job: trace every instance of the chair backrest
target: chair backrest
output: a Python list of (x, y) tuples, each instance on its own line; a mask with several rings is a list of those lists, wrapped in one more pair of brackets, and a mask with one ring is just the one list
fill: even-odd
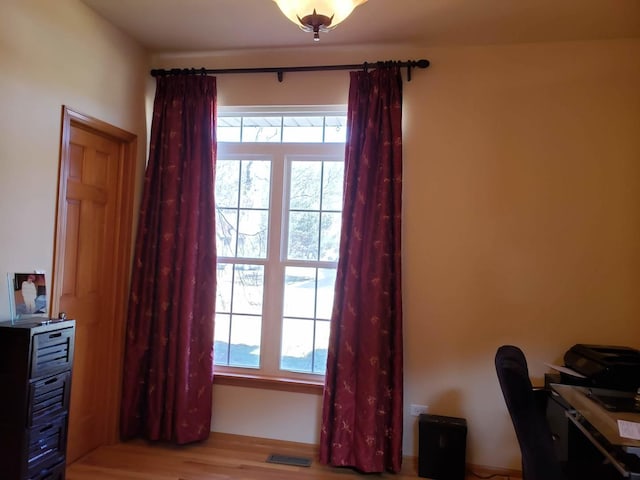
[(512, 420), (522, 455), (523, 480), (565, 480), (560, 464), (555, 453), (551, 431), (543, 413), (536, 403), (525, 356), (519, 348), (511, 345), (504, 345), (497, 350), (495, 358), (495, 365), (498, 378), (507, 407)]

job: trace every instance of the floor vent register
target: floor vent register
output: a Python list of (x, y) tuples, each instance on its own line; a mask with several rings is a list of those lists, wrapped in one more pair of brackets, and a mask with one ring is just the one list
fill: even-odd
[(311, 459), (303, 457), (292, 456), (277, 454), (270, 454), (266, 461), (269, 463), (272, 463), (303, 467), (310, 467), (312, 463)]

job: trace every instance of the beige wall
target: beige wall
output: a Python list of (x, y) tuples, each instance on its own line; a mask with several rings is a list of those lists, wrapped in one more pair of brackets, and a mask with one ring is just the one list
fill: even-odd
[(63, 105), (137, 134), (139, 138), (139, 173), (144, 167), (145, 134), (144, 95), (148, 74), (148, 58), (142, 49), (96, 15), (78, 0), (1, 0), (0, 5), (0, 246), (0, 321), (9, 318), (6, 272), (43, 269), (51, 276), (60, 141), (61, 109)]
[(405, 226), (406, 385), (408, 401), (430, 404), (433, 412), (463, 416), (469, 420), (469, 461), (478, 464), (518, 467), (517, 449), (493, 370), (493, 354), (502, 343), (520, 344), (528, 357), (531, 373), (541, 384), (546, 362), (559, 363), (564, 352), (575, 343), (619, 344), (640, 347), (640, 99), (640, 41), (631, 41), (433, 50), (433, 68), (407, 91)]
[[(428, 70), (414, 72), (412, 83), (405, 83), (404, 138), (405, 155), (404, 232), (405, 404), (427, 404), (431, 413), (464, 417), (468, 423), (468, 461), (477, 465), (519, 468), (519, 453), (495, 375), (492, 358), (499, 344), (514, 343), (525, 349), (533, 379), (541, 383), (546, 362), (559, 363), (564, 352), (574, 343), (622, 344), (640, 348), (640, 74), (640, 40), (427, 49), (385, 48), (297, 51), (156, 57), (154, 66), (227, 67), (353, 63), (391, 58), (429, 58), (433, 64)], [(252, 395), (246, 388), (216, 387), (213, 430), (249, 434), (283, 439), (316, 442), (318, 438), (319, 399), (310, 396), (276, 393)], [(301, 104), (346, 103), (348, 80), (346, 71), (317, 74), (289, 73), (280, 85), (273, 75), (220, 76), (218, 86), (220, 105)], [(405, 414), (405, 454), (416, 455), (415, 418)], [(301, 429), (294, 421), (264, 421), (264, 417), (305, 419)]]

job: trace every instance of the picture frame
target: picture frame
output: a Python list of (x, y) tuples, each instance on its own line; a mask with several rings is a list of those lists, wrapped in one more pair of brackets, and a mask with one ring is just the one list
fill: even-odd
[(33, 317), (48, 317), (47, 292), (47, 285), (46, 274), (42, 271), (33, 271), (31, 272), (19, 272), (7, 274), (7, 281), (9, 289), (9, 302), (12, 323), (18, 321)]

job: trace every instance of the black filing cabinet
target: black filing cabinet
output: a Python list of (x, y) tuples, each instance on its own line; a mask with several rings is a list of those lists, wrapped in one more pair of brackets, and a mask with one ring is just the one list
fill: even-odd
[(65, 457), (75, 330), (75, 320), (43, 322), (38, 319), (34, 321), (25, 320), (14, 325), (10, 323), (0, 323), (0, 480), (65, 480)]

